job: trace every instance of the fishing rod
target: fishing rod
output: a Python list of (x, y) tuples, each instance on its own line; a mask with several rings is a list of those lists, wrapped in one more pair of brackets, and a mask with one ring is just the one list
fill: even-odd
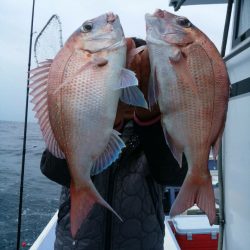
[[(225, 225), (225, 212), (224, 208), (225, 204), (224, 185), (223, 164), (223, 160), (222, 156), (223, 152), (223, 146), (221, 141), (220, 148), (218, 158), (218, 173), (219, 193), (220, 197), (219, 216), (219, 235), (218, 250), (222, 250), (223, 248), (224, 237)], [(227, 42), (230, 23), (233, 4), (233, 0), (228, 0), (228, 3), (226, 16), (223, 35), (221, 50), (221, 55), (224, 59), (225, 55)]]
[(30, 34), (29, 48), (28, 67), (27, 77), (26, 94), (25, 117), (24, 123), (23, 144), (22, 152), (21, 173), (20, 181), (19, 200), (18, 221), (17, 236), (16, 250), (19, 250), (20, 244), (21, 233), (22, 215), (23, 192), (24, 177), (25, 163), (26, 147), (27, 127), (28, 112), (29, 96), (29, 82), (30, 74), (31, 60), (32, 48), (33, 28), (34, 16), (35, 0), (33, 0), (32, 9), (31, 23)]

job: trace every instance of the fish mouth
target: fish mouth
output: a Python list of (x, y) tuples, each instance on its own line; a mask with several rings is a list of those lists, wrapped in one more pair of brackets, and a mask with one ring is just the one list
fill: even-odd
[(146, 29), (147, 31), (153, 29), (153, 24), (154, 20), (158, 17), (156, 17), (149, 13), (146, 13), (145, 15), (146, 25)]
[[(85, 50), (87, 49), (83, 50), (86, 51), (91, 54), (99, 52), (106, 50), (109, 51), (119, 49), (121, 47), (125, 46), (126, 44), (126, 39), (124, 38), (120, 39), (122, 40), (112, 43), (112, 44), (99, 49), (93, 50)], [(109, 40), (111, 39), (106, 39)]]
[(112, 12), (108, 12), (106, 15), (107, 24), (108, 23), (112, 24), (118, 19), (118, 15), (117, 15)]
[(119, 17), (119, 16), (113, 13), (113, 12), (110, 12), (106, 13), (107, 28), (106, 26), (106, 28), (107, 30), (112, 32), (114, 30), (119, 31), (119, 32), (122, 38), (124, 35), (120, 22)]
[(119, 41), (112, 44), (111, 45), (104, 48), (106, 50), (115, 50), (126, 45), (126, 39), (124, 38)]
[(177, 16), (171, 13), (166, 11), (167, 10), (156, 9), (154, 13), (152, 14), (147, 13), (145, 16), (147, 18), (154, 18), (169, 19), (174, 17)]
[(122, 27), (120, 23), (119, 16), (115, 14), (112, 12), (108, 12), (99, 17), (98, 21), (100, 25), (100, 30), (91, 36), (85, 38), (84, 40), (90, 42), (96, 41), (98, 44), (95, 49), (93, 46), (89, 49), (84, 48), (84, 51), (86, 51), (92, 54), (98, 52), (106, 50), (110, 51), (112, 50), (116, 50), (126, 45), (126, 40), (125, 40), (123, 31)]
[(181, 30), (176, 30), (174, 31), (168, 31), (164, 33), (162, 33), (162, 36), (173, 35), (183, 35), (186, 33)]
[(175, 17), (177, 16), (165, 10), (157, 9), (156, 10), (153, 15), (154, 17), (161, 18), (166, 20), (170, 20)]
[(166, 11), (164, 11), (160, 9), (156, 9), (154, 13), (153, 12), (153, 16), (157, 17), (164, 18), (165, 16)]

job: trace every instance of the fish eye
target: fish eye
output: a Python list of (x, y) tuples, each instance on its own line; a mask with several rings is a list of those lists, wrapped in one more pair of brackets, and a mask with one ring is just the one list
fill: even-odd
[(178, 19), (177, 17), (177, 24), (179, 24), (181, 26), (186, 28), (191, 27), (192, 24), (191, 23), (187, 18), (183, 17), (179, 17)]
[(86, 33), (91, 31), (93, 28), (93, 23), (89, 22), (85, 23), (84, 23), (81, 28), (82, 32)]

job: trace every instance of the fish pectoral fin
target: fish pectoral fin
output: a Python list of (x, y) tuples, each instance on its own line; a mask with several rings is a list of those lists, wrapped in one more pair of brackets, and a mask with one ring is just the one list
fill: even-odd
[(91, 175), (96, 175), (100, 173), (110, 166), (118, 157), (125, 145), (123, 141), (119, 136), (120, 134), (115, 130), (113, 130), (111, 135), (110, 140), (107, 146), (102, 154), (101, 154), (92, 167), (91, 171)]
[(127, 104), (136, 106), (148, 109), (148, 106), (143, 94), (137, 86), (138, 86), (138, 80), (134, 72), (130, 70), (123, 68), (121, 72), (121, 75), (119, 83), (116, 87), (115, 85), (115, 90), (119, 89), (123, 90), (122, 91), (120, 98), (121, 101)]
[(120, 97), (120, 100), (125, 103), (131, 105), (148, 109), (148, 105), (145, 99), (143, 94), (137, 86), (132, 86), (124, 89), (122, 89), (122, 93)]
[(158, 90), (157, 85), (158, 87), (157, 78), (157, 72), (156, 67), (153, 71), (151, 68), (151, 72), (149, 80), (148, 93), (148, 98), (149, 106), (150, 108), (156, 104), (157, 104), (158, 96), (159, 91)]
[(82, 223), (86, 218), (89, 214), (90, 211), (95, 203), (99, 203), (101, 205), (105, 207), (117, 216), (118, 219), (122, 221), (121, 217), (115, 212), (112, 208), (100, 195), (91, 181), (87, 182), (89, 183), (84, 183), (84, 185), (80, 185), (76, 187), (73, 182), (71, 182), (70, 189), (71, 202), (70, 217), (70, 224), (72, 237), (75, 238), (77, 232), (80, 228)]
[(124, 68), (121, 71), (121, 75), (119, 83), (115, 86), (114, 90), (121, 89), (122, 91), (120, 98), (121, 101), (127, 104), (140, 107), (147, 109), (148, 109), (148, 105), (145, 99), (143, 94), (137, 86), (138, 86), (138, 79), (136, 78), (136, 74), (132, 71)]
[[(178, 163), (181, 168), (182, 166), (182, 161), (183, 149), (174, 143), (173, 139), (172, 138), (169, 134), (166, 129), (163, 129), (164, 134), (166, 142), (172, 153), (174, 157)], [(163, 128), (165, 127), (163, 126), (162, 126)]]
[(136, 74), (132, 71), (124, 68), (121, 70), (120, 79), (114, 87), (114, 90), (123, 89), (132, 86), (138, 86), (138, 79), (136, 78)]
[(63, 153), (60, 149), (58, 144), (54, 136), (51, 126), (49, 118), (48, 105), (48, 96), (47, 92), (48, 80), (48, 76), (51, 65), (53, 61), (49, 59), (39, 64), (40, 66), (30, 71), (30, 78), (31, 84), (30, 82), (29, 87), (33, 90), (29, 93), (32, 97), (31, 101), (34, 105), (33, 111), (36, 112), (35, 116), (38, 120), (42, 133), (45, 142), (48, 149), (55, 157), (63, 159), (65, 157)]
[(207, 214), (210, 224), (211, 225), (215, 223), (216, 217), (216, 213), (214, 193), (213, 189), (212, 184), (211, 176), (209, 175), (205, 177), (204, 176), (198, 177), (200, 176), (194, 176), (187, 174), (183, 184), (178, 195), (173, 204), (170, 211), (170, 217), (173, 217), (182, 213), (195, 204), (203, 211)]

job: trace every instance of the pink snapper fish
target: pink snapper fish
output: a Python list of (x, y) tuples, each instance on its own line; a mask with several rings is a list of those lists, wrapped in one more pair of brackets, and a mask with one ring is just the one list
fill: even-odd
[(156, 102), (158, 102), (162, 115), (162, 125), (165, 135), (166, 141), (174, 156), (181, 166), (183, 153), (185, 154), (188, 164), (188, 171), (185, 180), (175, 201), (169, 215), (174, 216), (183, 212), (195, 204), (207, 214), (211, 225), (215, 222), (216, 217), (215, 202), (214, 195), (210, 173), (208, 169), (208, 164), (209, 154), (212, 146), (214, 157), (217, 156), (225, 124), (229, 95), (229, 80), (225, 64), (216, 48), (209, 38), (190, 22), (187, 18), (175, 15), (163, 10), (158, 10), (152, 15), (146, 14), (147, 39), (151, 68), (151, 78), (149, 90), (149, 102), (151, 107)]
[(113, 127), (119, 100), (132, 105), (136, 105), (146, 108), (147, 104), (143, 95), (137, 87), (138, 81), (133, 72), (124, 68), (126, 61), (126, 41), (118, 16), (112, 13), (108, 13), (85, 22), (72, 34), (53, 60), (47, 60), (31, 71), (31, 81), (30, 88), (34, 89), (30, 93), (33, 97), (34, 108), (48, 149), (53, 155), (59, 158), (66, 158), (71, 176), (70, 192), (71, 198), (71, 208), (70, 215), (72, 236), (75, 236), (82, 223), (95, 203), (99, 203), (114, 213), (117, 217), (121, 218), (100, 195), (91, 181), (90, 176), (101, 172), (117, 159), (120, 153), (125, 146), (118, 133)]

